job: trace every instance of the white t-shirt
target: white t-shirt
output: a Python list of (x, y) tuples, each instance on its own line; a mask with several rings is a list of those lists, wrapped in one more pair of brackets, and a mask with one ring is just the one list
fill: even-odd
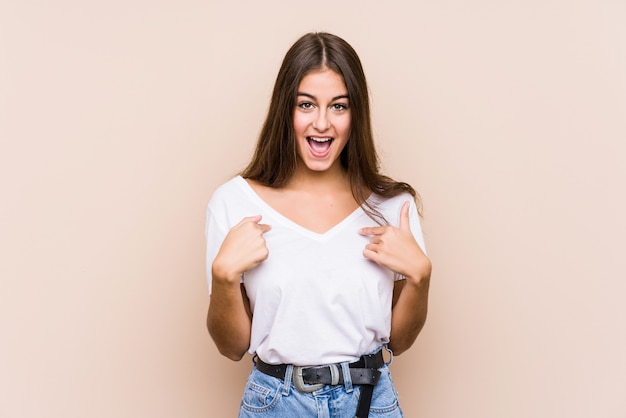
[[(391, 308), (394, 280), (403, 278), (365, 258), (362, 253), (369, 239), (358, 232), (361, 227), (378, 226), (360, 207), (327, 232), (320, 234), (304, 228), (279, 213), (262, 200), (242, 177), (237, 176), (221, 186), (215, 191), (208, 205), (206, 229), (207, 245), (207, 273), (210, 292), (212, 263), (227, 233), (246, 216), (263, 215), (262, 223), (271, 225), (272, 229), (264, 234), (269, 255), (264, 262), (244, 274), (243, 281), (253, 312), (251, 339), (249, 354), (256, 354), (264, 361), (271, 364), (284, 363), (306, 366), (352, 361), (389, 341), (391, 321)], [(419, 219), (412, 196), (404, 194), (388, 199), (373, 194), (367, 201), (375, 205), (391, 225), (398, 225), (401, 206), (407, 200), (411, 201), (410, 218), (411, 229), (422, 250), (424, 246)]]

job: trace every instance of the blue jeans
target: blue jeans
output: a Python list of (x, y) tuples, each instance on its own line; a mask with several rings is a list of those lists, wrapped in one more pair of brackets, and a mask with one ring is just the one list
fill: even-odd
[[(256, 418), (261, 417), (284, 418), (354, 418), (356, 412), (361, 389), (360, 385), (352, 385), (348, 363), (341, 363), (341, 370), (345, 383), (341, 385), (327, 385), (316, 391), (309, 393), (303, 393), (297, 390), (292, 381), (293, 366), (289, 366), (284, 380), (267, 375), (257, 370), (255, 366), (250, 373), (243, 396), (239, 413), (239, 418)], [(381, 375), (377, 384), (374, 388), (369, 417), (402, 418), (403, 414), (399, 405), (398, 396), (393, 383), (388, 365), (384, 365), (380, 370)]]

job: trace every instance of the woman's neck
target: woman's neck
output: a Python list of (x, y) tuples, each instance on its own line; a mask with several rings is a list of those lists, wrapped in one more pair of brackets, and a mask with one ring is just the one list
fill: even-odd
[(340, 164), (336, 164), (328, 170), (322, 171), (314, 171), (301, 166), (297, 168), (284, 188), (294, 190), (310, 190), (308, 191), (322, 190), (326, 191), (331, 190), (338, 190), (345, 191), (351, 189), (350, 180), (346, 171), (342, 168)]

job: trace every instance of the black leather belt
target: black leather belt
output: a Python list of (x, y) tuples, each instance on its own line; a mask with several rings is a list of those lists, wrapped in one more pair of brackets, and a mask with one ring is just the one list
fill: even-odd
[[(362, 356), (359, 360), (349, 364), (350, 373), (352, 384), (363, 385), (356, 416), (358, 418), (364, 418), (368, 417), (373, 389), (377, 383), (381, 373), (378, 369), (384, 365), (382, 350), (376, 353)], [(292, 374), (294, 385), (298, 391), (306, 393), (316, 391), (327, 385), (344, 385), (344, 378), (340, 364), (329, 364), (331, 365), (306, 367), (294, 366)], [(259, 371), (268, 375), (284, 380), (288, 366), (287, 364), (272, 365), (265, 363), (256, 356), (256, 366)]]

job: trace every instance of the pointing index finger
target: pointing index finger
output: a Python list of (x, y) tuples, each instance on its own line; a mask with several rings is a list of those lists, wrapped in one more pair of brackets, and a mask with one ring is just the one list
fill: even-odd
[(386, 227), (378, 226), (376, 227), (365, 227), (360, 229), (359, 232), (362, 235), (379, 235), (384, 233)]
[(410, 206), (410, 202), (408, 200), (403, 203), (403, 204), (401, 208), (399, 222), (399, 229), (405, 230), (409, 229), (410, 231), (409, 210)]

